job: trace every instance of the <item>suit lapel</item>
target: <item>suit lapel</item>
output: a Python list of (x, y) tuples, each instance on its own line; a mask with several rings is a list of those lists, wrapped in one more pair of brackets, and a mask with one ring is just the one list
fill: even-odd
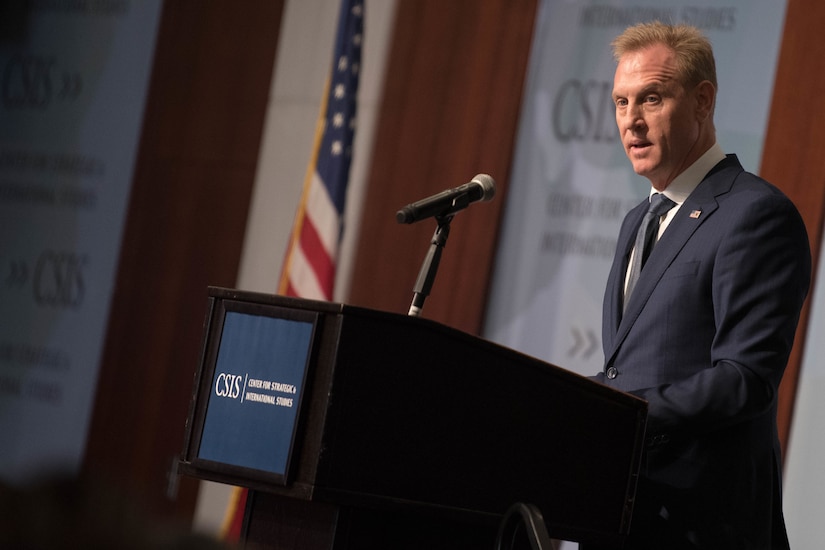
[(636, 234), (649, 204), (649, 201), (645, 200), (627, 214), (627, 222), (623, 224), (617, 241), (617, 252), (608, 278), (606, 299), (608, 300), (608, 305), (603, 314), (608, 316), (609, 327), (608, 334), (604, 334), (605, 338), (612, 337), (617, 333), (622, 316), (624, 287), (629, 258), (635, 239)]

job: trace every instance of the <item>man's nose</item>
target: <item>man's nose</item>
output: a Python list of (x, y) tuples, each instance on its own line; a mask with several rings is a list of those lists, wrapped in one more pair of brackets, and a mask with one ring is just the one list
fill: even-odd
[(619, 116), (618, 120), (618, 124), (621, 130), (633, 130), (641, 128), (644, 126), (644, 120), (640, 106), (636, 105), (628, 105)]

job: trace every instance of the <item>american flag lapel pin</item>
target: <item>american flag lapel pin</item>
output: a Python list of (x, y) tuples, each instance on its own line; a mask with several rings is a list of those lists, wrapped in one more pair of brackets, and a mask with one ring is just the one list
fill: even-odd
[(701, 214), (701, 210), (694, 210), (690, 213), (689, 217), (693, 219), (697, 219), (699, 218)]

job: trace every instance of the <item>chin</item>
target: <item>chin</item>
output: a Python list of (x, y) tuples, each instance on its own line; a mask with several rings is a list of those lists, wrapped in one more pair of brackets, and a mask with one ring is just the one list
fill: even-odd
[(642, 165), (638, 164), (634, 164), (633, 167), (635, 173), (640, 176), (648, 178), (651, 173), (651, 171), (646, 167)]

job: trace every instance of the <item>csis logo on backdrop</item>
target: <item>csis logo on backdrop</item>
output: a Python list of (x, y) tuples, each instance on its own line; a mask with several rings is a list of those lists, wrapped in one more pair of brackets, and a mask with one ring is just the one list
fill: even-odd
[(221, 372), (217, 375), (215, 385), (215, 394), (219, 397), (234, 399), (239, 399), (242, 394), (243, 376), (239, 375), (229, 374)]

